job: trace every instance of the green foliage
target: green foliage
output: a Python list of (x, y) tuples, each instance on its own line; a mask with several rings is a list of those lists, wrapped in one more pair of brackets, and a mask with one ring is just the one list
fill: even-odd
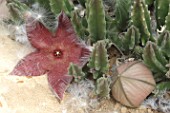
[(165, 23), (165, 19), (168, 13), (169, 9), (170, 0), (156, 0), (155, 3), (155, 12), (157, 23), (157, 28), (160, 29), (161, 29), (161, 25), (162, 27)]
[(161, 50), (164, 55), (169, 58), (170, 58), (170, 31), (165, 30), (159, 37), (157, 40), (157, 44)]
[[(127, 29), (127, 32), (124, 32), (123, 35), (118, 36), (120, 37), (114, 37), (112, 40), (119, 49), (125, 54), (131, 54), (133, 53), (134, 55), (141, 54), (143, 52), (142, 49), (144, 49), (140, 46), (141, 42), (140, 37), (141, 39), (140, 34), (140, 33), (138, 29), (139, 28), (137, 28), (133, 25)], [(140, 57), (142, 55), (139, 55), (139, 56)]]
[[(64, 0), (49, 0), (51, 9), (52, 12), (57, 15), (64, 9)], [(47, 0), (45, 0), (45, 1), (46, 1)]]
[(139, 44), (140, 35), (139, 30), (134, 26), (130, 26), (132, 27), (128, 28), (128, 30), (125, 34), (125, 36), (122, 40), (123, 45), (122, 43), (123, 50), (122, 48), (122, 50), (126, 51), (130, 51), (131, 50), (132, 51), (135, 47), (135, 46)]
[(117, 21), (117, 26), (120, 31), (121, 31), (125, 30), (128, 24), (130, 18), (128, 17), (130, 17), (129, 12), (130, 14), (131, 0), (116, 0), (115, 9), (115, 18), (116, 16), (115, 20)]
[(78, 82), (85, 78), (85, 73), (83, 73), (81, 68), (78, 66), (72, 63), (71, 63), (68, 70), (69, 70), (69, 73), (68, 74), (73, 76), (76, 83), (77, 82)]
[(69, 1), (71, 0), (62, 0), (64, 1), (65, 11), (70, 14), (74, 9), (74, 7)]
[(88, 30), (90, 34), (90, 40), (93, 42), (97, 42), (99, 40), (105, 39), (106, 37), (106, 27), (105, 14), (103, 5), (103, 1), (101, 0), (86, 0), (88, 1), (86, 5), (87, 5), (87, 9), (88, 15), (87, 13)]
[(39, 4), (39, 6), (44, 8), (49, 11), (50, 11), (50, 5), (48, 0), (35, 0), (35, 2)]
[(144, 62), (154, 73), (155, 80), (160, 82), (157, 85), (157, 90), (164, 90), (169, 88), (169, 84), (170, 82), (168, 77), (169, 75), (169, 71), (168, 67), (170, 59), (170, 51), (169, 53), (170, 47), (170, 32), (166, 30), (164, 31), (163, 31), (157, 39), (156, 43), (152, 42), (149, 42), (147, 43), (145, 48), (144, 49), (143, 56)]
[(146, 3), (145, 5), (144, 2), (141, 0), (134, 0), (134, 2), (131, 14), (132, 22), (132, 24), (138, 28), (140, 32), (141, 36), (141, 41), (143, 46), (145, 46), (145, 45), (150, 38), (152, 38), (150, 23), (150, 14), (148, 10)]
[(143, 57), (145, 64), (147, 64), (152, 70), (153, 71), (158, 73), (162, 73), (162, 74), (167, 72), (167, 70), (165, 66), (168, 62), (167, 61), (165, 58), (165, 57), (160, 50), (156, 44), (152, 42), (148, 42), (145, 48), (144, 47), (144, 52)]
[(101, 98), (105, 98), (109, 99), (110, 97), (110, 91), (111, 89), (110, 88), (111, 82), (108, 78), (102, 77), (98, 79), (97, 78), (96, 85), (96, 94)]
[(145, 0), (145, 3), (148, 5), (152, 5), (154, 2), (154, 0)]
[(167, 82), (162, 82), (157, 85), (156, 88), (157, 89), (160, 91), (170, 90), (170, 81), (165, 81)]
[(94, 69), (96, 71), (93, 75), (93, 78), (96, 79), (102, 76), (103, 75), (99, 73), (106, 73), (108, 70), (108, 60), (107, 49), (105, 47), (106, 45), (104, 41), (98, 41), (95, 45), (91, 55), (90, 60), (88, 64), (88, 67)]
[(85, 28), (82, 24), (81, 16), (80, 18), (77, 13), (79, 13), (75, 11), (75, 12), (72, 13), (72, 18), (71, 19), (75, 30), (78, 35), (83, 39), (84, 39), (85, 35)]
[(169, 30), (170, 32), (170, 8), (169, 6), (169, 11), (167, 16), (166, 17), (165, 23), (166, 29), (167, 30)]
[(49, 0), (49, 4), (51, 8), (51, 11), (56, 15), (58, 15), (61, 11), (65, 11), (68, 15), (70, 15), (72, 10), (73, 10), (73, 6), (70, 4), (69, 0)]
[(11, 14), (14, 21), (23, 21), (24, 15), (23, 16), (24, 12), (25, 12), (30, 8), (24, 4), (23, 4), (17, 0), (7, 0), (7, 5)]

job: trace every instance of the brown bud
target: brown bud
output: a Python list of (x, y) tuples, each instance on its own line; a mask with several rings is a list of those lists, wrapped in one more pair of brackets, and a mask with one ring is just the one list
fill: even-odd
[(122, 104), (131, 107), (138, 107), (143, 101), (152, 91), (155, 87), (155, 81), (152, 75), (152, 73), (143, 63), (135, 61), (131, 62), (125, 63), (119, 66), (116, 73), (113, 77), (113, 81), (114, 81), (112, 85), (112, 96), (118, 101)]

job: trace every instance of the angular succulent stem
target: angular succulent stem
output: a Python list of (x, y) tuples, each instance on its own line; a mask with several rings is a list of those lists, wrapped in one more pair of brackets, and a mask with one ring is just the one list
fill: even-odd
[(151, 33), (150, 20), (150, 14), (147, 7), (149, 6), (145, 5), (143, 1), (141, 0), (134, 0), (134, 4), (133, 4), (131, 16), (132, 16), (132, 24), (138, 28), (140, 32), (141, 36), (141, 41), (143, 46), (145, 45), (148, 40), (154, 40)]
[(49, 11), (51, 11), (56, 15), (57, 15), (62, 11), (64, 11), (68, 14), (70, 14), (73, 9), (73, 7), (70, 3), (69, 0), (37, 0), (35, 1), (39, 3), (41, 7), (43, 7)]
[(51, 8), (48, 0), (35, 0), (35, 3), (36, 1), (39, 5), (39, 6), (44, 8), (45, 9), (49, 10), (49, 12)]
[(94, 79), (95, 79), (101, 76), (103, 75), (99, 73), (105, 73), (107, 72), (109, 67), (108, 64), (108, 58), (107, 51), (105, 47), (105, 42), (101, 41), (98, 41), (95, 45), (91, 55), (90, 60), (88, 64), (88, 68), (89, 67), (95, 70), (97, 72), (93, 75)]
[(88, 26), (88, 30), (90, 34), (90, 38), (93, 43), (99, 41), (97, 40), (102, 40), (106, 38), (106, 25), (105, 14), (103, 4), (103, 0), (87, 0), (87, 5), (86, 3), (87, 11), (87, 18)]
[(97, 79), (96, 86), (96, 94), (101, 98), (105, 98), (109, 99), (110, 97), (110, 89), (111, 91), (110, 87), (111, 83), (109, 79), (104, 77), (100, 77), (102, 78)]
[(23, 21), (24, 17), (24, 12), (25, 12), (29, 9), (27, 5), (26, 7), (26, 5), (22, 3), (17, 0), (7, 0), (7, 7), (8, 7), (11, 14), (15, 22), (16, 21)]
[(150, 5), (154, 3), (154, 0), (145, 0), (145, 3), (148, 5)]
[(164, 74), (167, 72), (167, 68), (165, 66), (168, 62), (165, 58), (164, 56), (157, 45), (156, 44), (152, 42), (148, 42), (146, 45), (145, 49), (144, 47), (144, 52), (143, 57), (145, 64), (149, 66), (150, 69), (154, 72), (156, 72)]
[(156, 8), (155, 12), (156, 14), (157, 28), (160, 29), (161, 29), (161, 26), (165, 25), (165, 17), (167, 16), (169, 8), (170, 0), (156, 0), (155, 3), (155, 10)]
[(170, 58), (170, 31), (165, 30), (158, 38), (157, 41), (157, 43), (159, 47), (163, 53), (163, 54), (169, 58)]
[(73, 12), (72, 14), (72, 18), (71, 19), (75, 30), (78, 35), (83, 39), (85, 38), (85, 29), (83, 25), (82, 24), (81, 19), (78, 15), (77, 12)]
[(70, 63), (70, 66), (68, 70), (70, 72), (68, 74), (73, 76), (74, 77), (74, 81), (77, 82), (78, 82), (85, 78), (85, 73), (81, 71), (83, 70), (76, 65), (72, 63)]
[(50, 4), (49, 2), (51, 9), (51, 11), (56, 15), (58, 15), (63, 9), (64, 11), (64, 0), (49, 0)]
[(69, 1), (71, 0), (62, 0), (64, 1), (64, 5), (66, 12), (70, 14), (73, 10), (74, 8), (73, 3), (72, 5)]
[(140, 41), (139, 42), (140, 38), (140, 34), (139, 31), (135, 26), (131, 26), (126, 33), (124, 38), (122, 40), (122, 44), (123, 42), (122, 47), (123, 45), (123, 50), (126, 51), (133, 50), (134, 49), (136, 45), (138, 45)]
[(170, 81), (165, 81), (167, 82), (162, 82), (158, 84), (157, 83), (156, 89), (158, 89), (160, 91), (170, 90)]
[(129, 19), (130, 15), (129, 17), (131, 2), (133, 0), (116, 0), (115, 3), (115, 13), (117, 24), (117, 28), (121, 31), (123, 31), (127, 28), (128, 22), (130, 18)]
[(166, 30), (170, 31), (170, 2), (169, 5), (169, 11), (167, 16), (166, 17), (165, 23), (166, 29)]

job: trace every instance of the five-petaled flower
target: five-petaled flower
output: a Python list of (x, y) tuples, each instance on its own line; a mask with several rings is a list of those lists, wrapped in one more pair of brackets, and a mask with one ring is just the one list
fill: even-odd
[(10, 74), (12, 75), (16, 75), (23, 76), (21, 75), (32, 76), (38, 76), (47, 73), (48, 80), (49, 84), (53, 91), (60, 100), (63, 98), (63, 95), (67, 87), (70, 83), (72, 79), (72, 76), (68, 75), (68, 69), (69, 65), (71, 62), (78, 65), (82, 67), (87, 61), (89, 57), (90, 52), (86, 45), (79, 40), (74, 30), (68, 17), (62, 12), (59, 16), (58, 19), (58, 26), (55, 34), (53, 34), (46, 29), (41, 23), (36, 22), (35, 27), (31, 27), (34, 26), (30, 23), (29, 23), (26, 28), (28, 37), (30, 42), (32, 46), (36, 48), (36, 51), (31, 53), (18, 63), (14, 69)]

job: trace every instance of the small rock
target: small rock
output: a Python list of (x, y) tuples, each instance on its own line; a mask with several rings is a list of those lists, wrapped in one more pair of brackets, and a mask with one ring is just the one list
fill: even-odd
[(126, 107), (122, 107), (121, 109), (121, 113), (126, 113), (127, 112), (127, 108)]
[(0, 101), (0, 107), (3, 107), (2, 103)]

